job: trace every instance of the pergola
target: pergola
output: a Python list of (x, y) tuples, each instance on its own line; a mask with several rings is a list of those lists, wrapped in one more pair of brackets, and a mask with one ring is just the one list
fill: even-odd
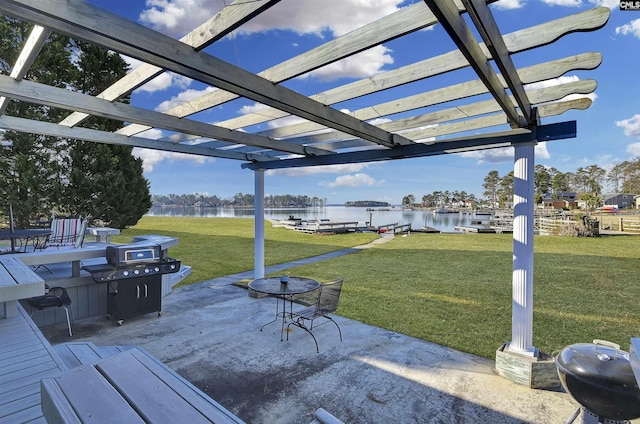
[[(611, 12), (606, 8), (596, 8), (502, 35), (487, 4), (494, 0), (426, 0), (415, 3), (256, 74), (207, 54), (207, 48), (279, 2), (279, 0), (236, 0), (179, 41), (79, 0), (2, 0), (0, 12), (34, 24), (34, 29), (10, 75), (0, 75), (0, 129), (236, 160), (255, 173), (255, 277), (264, 277), (264, 172), (271, 169), (382, 161), (438, 155), (509, 146), (514, 146), (514, 203), (512, 337), (509, 350), (529, 357), (538, 354), (532, 344), (533, 292), (534, 147), (536, 143), (576, 137), (576, 121), (545, 124), (541, 121), (573, 109), (587, 109), (591, 104), (589, 98), (569, 95), (593, 93), (597, 82), (588, 79), (525, 91), (525, 85), (560, 77), (570, 71), (596, 69), (602, 60), (598, 52), (569, 52), (568, 56), (517, 69), (511, 57), (520, 52), (541, 48), (570, 33), (597, 30), (605, 25)], [(95, 97), (22, 79), (52, 30), (141, 60), (145, 63)], [(395, 39), (438, 24), (443, 26), (457, 49), (308, 96), (285, 87), (285, 81)], [(207, 94), (162, 113), (117, 101), (166, 70), (172, 71), (216, 88)], [(474, 79), (376, 104), (368, 96), (469, 67), (476, 73)], [(57, 125), (3, 114), (10, 99), (67, 109), (71, 113)], [(260, 111), (213, 124), (188, 117), (238, 98), (247, 98), (266, 106)], [(114, 133), (81, 128), (80, 124), (89, 114), (123, 121), (128, 124)], [(250, 131), (253, 125), (288, 116), (303, 118), (304, 122), (262, 131)], [(368, 106), (347, 113), (330, 106), (356, 98)], [(171, 131), (172, 135), (154, 140), (137, 136), (151, 127)], [(373, 125), (371, 119), (391, 116), (386, 123)]]

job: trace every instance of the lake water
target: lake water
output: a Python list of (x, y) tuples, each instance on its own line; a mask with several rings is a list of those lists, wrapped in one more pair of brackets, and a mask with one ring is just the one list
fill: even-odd
[[(435, 228), (443, 232), (453, 232), (455, 226), (470, 226), (472, 219), (479, 219), (468, 213), (459, 213), (437, 214), (430, 210), (403, 210), (397, 207), (389, 210), (375, 210), (369, 211), (364, 207), (325, 206), (316, 208), (265, 209), (265, 219), (286, 219), (290, 216), (304, 220), (327, 219), (334, 221), (351, 221), (368, 222), (374, 226), (381, 226), (395, 223), (406, 224), (411, 223), (413, 229), (418, 229), (424, 226)], [(254, 209), (218, 208), (181, 207), (163, 207), (153, 206), (147, 214), (149, 216), (177, 216), (200, 217), (240, 217), (253, 218)]]

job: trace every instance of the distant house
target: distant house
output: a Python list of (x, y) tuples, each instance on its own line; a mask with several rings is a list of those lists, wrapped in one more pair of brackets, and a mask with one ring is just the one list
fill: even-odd
[(636, 208), (636, 199), (637, 195), (633, 194), (625, 193), (617, 193), (613, 194), (605, 194), (602, 196), (604, 205), (617, 205), (618, 209), (623, 209)]
[(577, 193), (575, 192), (568, 192), (559, 191), (558, 193), (557, 191), (553, 197), (571, 202), (575, 202), (577, 199)]
[(543, 199), (543, 208), (564, 209), (574, 209), (578, 207), (578, 203), (576, 199), (577, 195), (576, 192), (558, 192), (553, 194), (547, 193)]

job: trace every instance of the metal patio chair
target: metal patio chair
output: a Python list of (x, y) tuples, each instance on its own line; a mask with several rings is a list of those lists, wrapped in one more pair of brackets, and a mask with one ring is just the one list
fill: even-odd
[(72, 329), (71, 325), (72, 317), (69, 308), (71, 304), (71, 300), (65, 288), (61, 287), (54, 287), (50, 288), (46, 287), (48, 291), (45, 295), (28, 298), (25, 300), (33, 310), (30, 315), (33, 316), (34, 312), (48, 310), (54, 308), (62, 308), (65, 310), (68, 326), (69, 335), (72, 336)]
[[(320, 285), (317, 301), (315, 304), (306, 308), (293, 312), (293, 321), (288, 324), (287, 329), (289, 330), (290, 326), (294, 325), (308, 332), (312, 337), (316, 345), (317, 352), (319, 353), (319, 349), (317, 341), (312, 332), (315, 321), (320, 318), (325, 318), (327, 321), (317, 325), (321, 325), (329, 321), (334, 323), (338, 329), (341, 342), (342, 340), (342, 335), (340, 327), (334, 319), (329, 315), (338, 309), (340, 295), (343, 282), (343, 277)], [(305, 322), (307, 321), (310, 323), (308, 328)], [(287, 340), (289, 333), (287, 330)]]

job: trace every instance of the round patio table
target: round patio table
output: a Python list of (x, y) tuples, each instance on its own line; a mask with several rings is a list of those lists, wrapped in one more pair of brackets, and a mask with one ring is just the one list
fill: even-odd
[[(313, 279), (301, 277), (294, 277), (290, 276), (286, 284), (281, 282), (281, 277), (273, 277), (256, 279), (250, 282), (248, 287), (254, 291), (271, 295), (282, 299), (282, 312), (279, 311), (278, 301), (276, 299), (276, 315), (275, 319), (263, 325), (260, 329), (261, 332), (264, 327), (276, 321), (280, 318), (282, 319), (281, 334), (281, 342), (283, 339), (284, 328), (288, 319), (293, 320), (292, 299), (294, 295), (310, 292), (319, 288), (321, 283)], [(289, 311), (287, 314), (287, 298), (289, 301)]]

